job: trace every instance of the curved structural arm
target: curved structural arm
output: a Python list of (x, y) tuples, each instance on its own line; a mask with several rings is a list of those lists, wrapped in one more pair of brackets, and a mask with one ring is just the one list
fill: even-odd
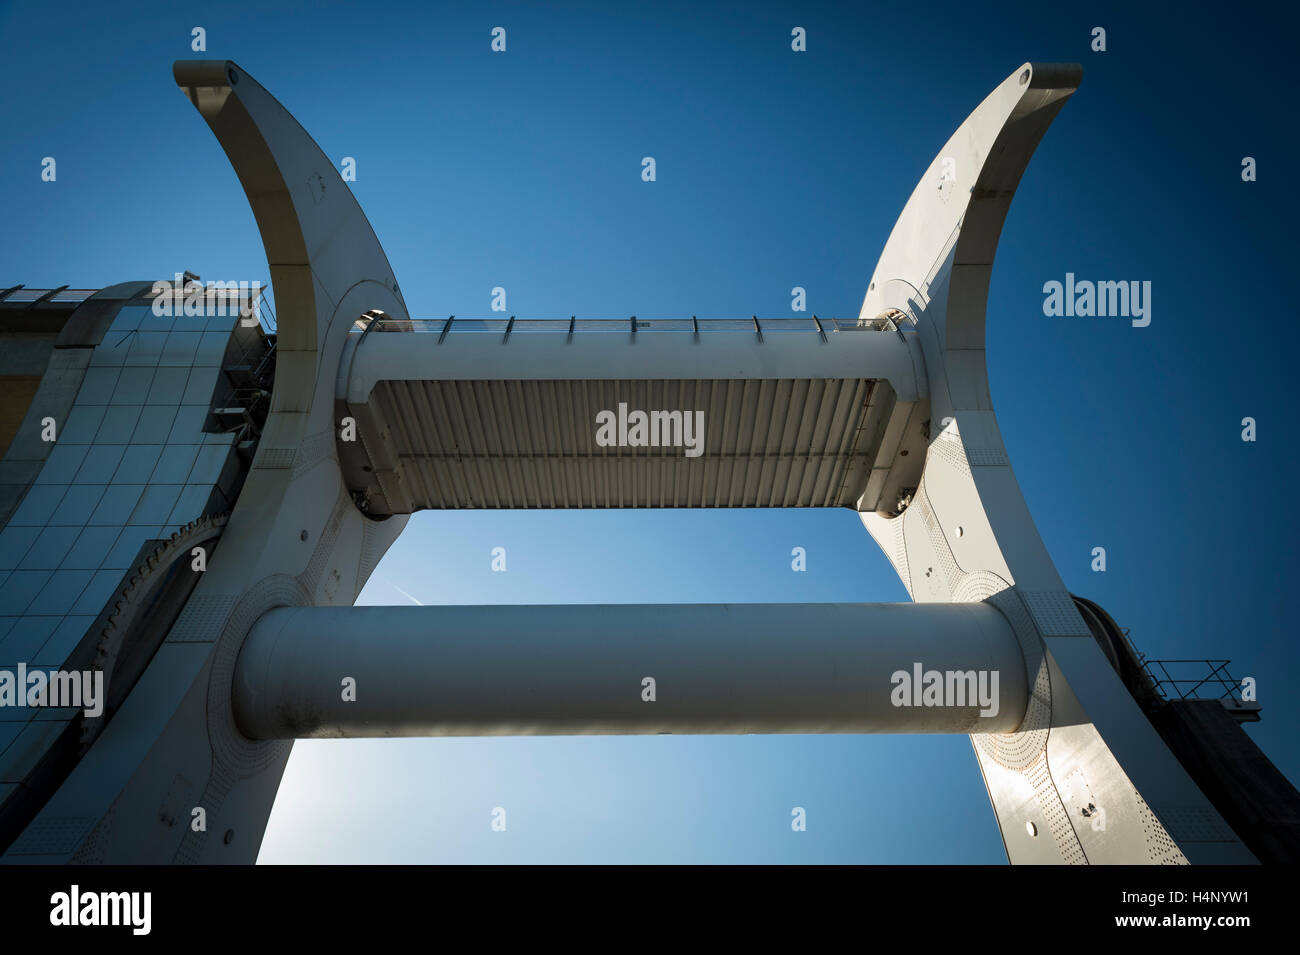
[(883, 506), (862, 518), (917, 602), (988, 601), (1001, 609), (1016, 630), (1028, 669), (1032, 697), (1025, 722), (1017, 734), (976, 734), (971, 737), (1012, 862), (1249, 862), (1253, 858), (1185, 773), (1126, 690), (1077, 610), (1034, 525), (1012, 470), (992, 407), (985, 363), (985, 317), (990, 275), (998, 239), (1016, 188), (1042, 135), (1080, 82), (1079, 66), (1024, 64), (992, 91), (942, 148), (912, 194), (885, 246), (864, 299), (862, 315), (903, 313), (915, 323), (928, 375), (928, 397), (916, 405), (902, 449), (891, 466)]
[[(357, 201), (329, 159), (287, 110), (250, 76), (231, 61), (177, 61), (173, 67), (174, 78), (209, 125), (236, 172), (258, 224), (275, 285), (280, 347), (300, 348), (317, 343), (317, 318), (325, 308), (330, 312), (359, 281), (382, 284), (401, 302), (400, 290), (383, 249)], [(407, 319), (405, 304), (389, 313), (395, 319)]]
[[(249, 628), (264, 611), (276, 606), (351, 605), (406, 518), (372, 521), (358, 510), (340, 472), (336, 442), (339, 428), (334, 392), (344, 340), (357, 317), (375, 308), (400, 321), (407, 312), (386, 256), (357, 202), (323, 151), (284, 108), (254, 80), (228, 60), (175, 63), (175, 80), (214, 133), (235, 170), (258, 224), (271, 273), (278, 322), (271, 404), (253, 460), (216, 550), (182, 613), (115, 716), (9, 852), (32, 861), (222, 862), (253, 863), (290, 748), (286, 742), (251, 742), (237, 730), (230, 704), (234, 662)], [(201, 833), (176, 825), (157, 809), (175, 798), (180, 779), (191, 804), (205, 807), (210, 827)]]

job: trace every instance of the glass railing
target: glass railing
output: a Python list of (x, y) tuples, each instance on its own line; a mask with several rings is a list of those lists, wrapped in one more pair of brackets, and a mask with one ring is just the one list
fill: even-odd
[(30, 304), (43, 301), (60, 304), (78, 304), (100, 290), (97, 289), (65, 289), (27, 288), (22, 286), (8, 287), (0, 286), (0, 305)]
[(418, 332), (439, 334), (490, 333), (499, 335), (537, 333), (590, 334), (638, 334), (668, 332), (702, 334), (717, 332), (745, 332), (761, 336), (768, 333), (795, 332), (827, 334), (837, 332), (891, 331), (898, 327), (887, 318), (867, 319), (826, 317), (736, 318), (649, 318), (632, 317), (611, 319), (583, 318), (463, 318), (452, 316), (447, 318), (398, 320), (384, 316), (372, 317), (367, 315), (356, 321), (353, 331), (359, 333), (368, 327), (375, 332)]

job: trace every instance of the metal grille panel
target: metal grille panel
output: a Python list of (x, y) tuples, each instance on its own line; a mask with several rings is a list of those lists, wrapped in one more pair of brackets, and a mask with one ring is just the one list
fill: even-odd
[[(869, 379), (718, 380), (515, 380), (379, 381), (370, 399), (390, 424), (399, 470), (416, 508), (853, 507), (865, 489), (875, 448), (864, 446), (875, 383)], [(604, 447), (597, 445), (597, 413), (604, 410), (618, 413), (620, 403), (631, 411), (704, 411), (703, 450), (698, 456), (687, 456), (684, 447)]]

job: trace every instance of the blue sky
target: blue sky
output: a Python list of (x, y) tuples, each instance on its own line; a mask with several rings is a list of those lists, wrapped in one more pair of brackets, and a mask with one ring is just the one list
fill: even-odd
[[(1257, 677), (1265, 720), (1248, 731), (1291, 780), (1300, 777), (1295, 636), (1284, 608), (1296, 567), (1295, 443), (1286, 425), (1297, 333), (1289, 287), (1297, 196), (1286, 165), (1296, 151), (1283, 31), (1242, 14), (1156, 16), (1128, 4), (903, 4), (884, 10), (814, 4), (618, 6), (507, 3), (452, 7), (321, 2), (289, 4), (0, 5), (0, 199), (5, 209), (0, 285), (92, 287), (192, 270), (209, 280), (269, 279), (255, 223), (221, 148), (170, 78), (175, 58), (232, 58), (274, 94), (333, 157), (357, 159), (355, 192), (385, 247), (413, 316), (488, 316), (491, 288), (506, 287), (510, 313), (526, 317), (790, 315), (790, 287), (805, 286), (811, 312), (855, 315), (881, 246), (917, 179), (957, 125), (996, 84), (1026, 60), (1082, 62), (1084, 81), (1040, 146), (1006, 221), (989, 295), (988, 356), (994, 401), (1020, 485), (1067, 587), (1102, 604), (1151, 657), (1231, 657), (1234, 675)], [(1001, 844), (966, 737), (675, 738), (328, 741), (296, 744), (263, 847), (261, 861), (666, 861), (1004, 862)], [(361, 603), (435, 603), (901, 601), (906, 594), (855, 514), (841, 511), (418, 514), (363, 593)], [(1042, 285), (1069, 272), (1081, 278), (1152, 281), (1153, 323), (1044, 317)], [(794, 545), (808, 548), (808, 574), (789, 571)], [(1089, 571), (1092, 547), (1107, 547), (1108, 572)], [(508, 550), (508, 573), (490, 572), (490, 549)], [(790, 831), (791, 806), (808, 810), (808, 832)], [(1241, 157), (1258, 159), (1259, 181), (1241, 182)], [(807, 28), (808, 52), (790, 51), (791, 27)], [(190, 52), (192, 27), (206, 28), (208, 53)], [(1257, 418), (1259, 441), (1240, 441), (1240, 420)], [(39, 181), (42, 157), (58, 160), (56, 183)], [(489, 51), (492, 27), (507, 29), (507, 52)], [(1089, 49), (1093, 26), (1107, 29), (1107, 53)], [(642, 156), (656, 157), (657, 182), (640, 180)], [(488, 827), (495, 806), (508, 809), (506, 833)]]

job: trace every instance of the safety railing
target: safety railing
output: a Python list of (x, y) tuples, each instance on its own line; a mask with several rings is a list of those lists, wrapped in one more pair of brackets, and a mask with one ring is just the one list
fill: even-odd
[(1254, 701), (1242, 699), (1243, 683), (1233, 678), (1228, 670), (1229, 660), (1170, 659), (1166, 660), (1144, 660), (1143, 667), (1160, 697), (1165, 700), (1216, 699), (1227, 702), (1249, 703)]
[(870, 319), (829, 317), (731, 318), (644, 318), (633, 316), (622, 318), (519, 318), (514, 316), (495, 318), (461, 318), (453, 315), (440, 319), (394, 319), (380, 313), (369, 312), (357, 319), (354, 332), (414, 332), (438, 334), (440, 342), (451, 334), (474, 333), (499, 334), (506, 340), (514, 334), (542, 333), (575, 335), (620, 333), (632, 335), (670, 332), (700, 335), (718, 332), (747, 332), (761, 339), (766, 333), (813, 332), (825, 338), (828, 333), (898, 331), (900, 325), (909, 330), (912, 324), (905, 319), (897, 324), (889, 315)]

